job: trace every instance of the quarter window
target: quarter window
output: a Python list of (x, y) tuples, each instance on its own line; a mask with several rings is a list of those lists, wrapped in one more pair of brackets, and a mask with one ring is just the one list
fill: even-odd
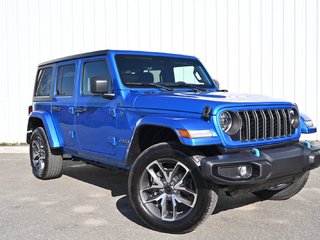
[(50, 96), (50, 94), (53, 78), (53, 68), (51, 67), (48, 68), (40, 69), (38, 72), (35, 90), (35, 96)]
[(68, 65), (60, 66), (58, 72), (58, 77), (56, 87), (56, 95), (59, 96), (72, 96), (74, 91), (73, 92), (74, 88), (75, 68), (75, 65), (73, 64)]

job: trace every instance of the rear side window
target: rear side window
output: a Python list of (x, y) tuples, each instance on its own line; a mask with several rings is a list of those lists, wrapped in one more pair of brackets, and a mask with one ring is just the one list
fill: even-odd
[(75, 72), (75, 64), (72, 64), (68, 65), (60, 66), (58, 72), (58, 77), (56, 85), (56, 95), (59, 96), (73, 96)]
[(51, 67), (47, 67), (49, 68), (44, 68), (39, 70), (38, 72), (36, 84), (35, 89), (35, 96), (50, 96), (50, 94), (53, 78), (53, 68)]
[[(93, 61), (87, 62), (84, 64), (83, 71), (83, 77), (82, 86), (83, 94), (86, 95), (93, 95), (90, 90), (90, 78), (94, 76), (97, 76), (102, 77), (109, 80), (111, 79), (109, 73), (107, 62), (104, 60), (100, 60), (96, 61)], [(111, 89), (111, 88), (109, 85), (109, 89)], [(111, 85), (111, 81), (109, 81), (110, 83)]]

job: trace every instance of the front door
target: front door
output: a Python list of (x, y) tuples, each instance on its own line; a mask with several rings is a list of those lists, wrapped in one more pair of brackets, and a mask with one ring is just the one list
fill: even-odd
[(76, 124), (76, 134), (80, 150), (85, 154), (111, 158), (116, 152), (115, 146), (116, 142), (116, 101), (104, 98), (100, 95), (94, 94), (90, 91), (90, 78), (95, 77), (103, 77), (107, 79), (111, 79), (107, 60), (99, 58), (83, 60), (81, 64), (82, 66), (82, 74), (78, 94), (75, 106)]

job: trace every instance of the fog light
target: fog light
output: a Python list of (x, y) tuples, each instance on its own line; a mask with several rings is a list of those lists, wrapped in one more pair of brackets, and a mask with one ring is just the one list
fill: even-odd
[(219, 166), (217, 169), (217, 171), (218, 175), (226, 178), (236, 180), (247, 179), (253, 176), (253, 171), (252, 166), (248, 164), (249, 165), (227, 166)]
[(242, 178), (247, 178), (251, 177), (252, 173), (252, 169), (251, 165), (242, 165), (244, 166), (239, 166), (238, 169), (239, 176)]

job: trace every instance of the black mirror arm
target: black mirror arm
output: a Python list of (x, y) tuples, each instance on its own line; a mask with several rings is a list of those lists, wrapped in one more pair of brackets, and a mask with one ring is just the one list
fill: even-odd
[(113, 93), (103, 93), (101, 96), (106, 99), (112, 100), (115, 96), (115, 94)]

